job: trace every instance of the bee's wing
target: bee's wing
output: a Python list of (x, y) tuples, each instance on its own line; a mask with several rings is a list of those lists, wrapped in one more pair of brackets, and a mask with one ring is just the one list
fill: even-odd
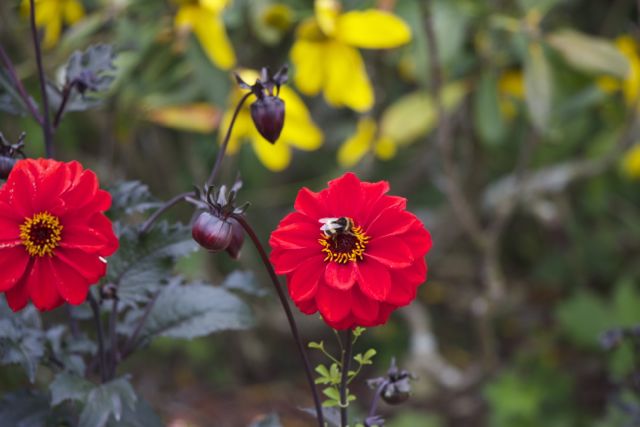
[(329, 224), (338, 220), (338, 218), (322, 218), (317, 222), (324, 224)]

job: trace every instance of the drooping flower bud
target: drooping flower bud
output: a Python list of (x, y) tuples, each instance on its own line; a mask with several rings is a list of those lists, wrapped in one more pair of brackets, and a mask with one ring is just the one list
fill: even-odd
[(25, 133), (20, 134), (17, 144), (12, 144), (6, 139), (2, 133), (0, 133), (0, 179), (6, 180), (17, 161), (17, 156), (25, 157), (23, 152)]
[(411, 396), (411, 386), (410, 381), (416, 378), (409, 370), (399, 369), (394, 358), (392, 358), (390, 367), (386, 376), (372, 379), (367, 381), (368, 385), (373, 388), (376, 388), (381, 398), (387, 403), (393, 405), (405, 402)]
[(227, 253), (231, 256), (232, 259), (237, 260), (239, 257), (242, 246), (243, 246), (245, 233), (243, 228), (241, 224), (234, 218), (231, 217), (227, 220), (231, 223), (232, 231), (232, 235), (230, 243), (226, 249)]
[(5, 180), (7, 179), (17, 160), (14, 158), (9, 157), (5, 156), (0, 156), (0, 179)]
[(192, 226), (192, 236), (199, 245), (211, 252), (219, 252), (228, 248), (232, 240), (233, 231), (231, 222), (220, 218), (213, 213), (206, 211), (200, 214)]
[(272, 96), (265, 96), (252, 103), (250, 109), (252, 119), (256, 128), (261, 135), (271, 143), (275, 143), (279, 137), (284, 124), (285, 112), (285, 105), (282, 99)]

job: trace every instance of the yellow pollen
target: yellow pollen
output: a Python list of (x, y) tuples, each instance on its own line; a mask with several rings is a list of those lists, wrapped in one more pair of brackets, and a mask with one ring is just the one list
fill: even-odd
[(326, 236), (323, 232), (321, 237), (318, 241), (322, 247), (321, 251), (325, 254), (324, 262), (336, 262), (341, 264), (345, 264), (352, 261), (362, 260), (366, 245), (370, 238), (364, 232), (361, 227), (357, 226), (346, 232), (339, 233), (333, 236)]
[(61, 233), (63, 228), (58, 218), (46, 212), (41, 212), (36, 214), (31, 218), (27, 219), (20, 227), (20, 238), (27, 252), (31, 256), (52, 256), (54, 249), (58, 246), (61, 239)]

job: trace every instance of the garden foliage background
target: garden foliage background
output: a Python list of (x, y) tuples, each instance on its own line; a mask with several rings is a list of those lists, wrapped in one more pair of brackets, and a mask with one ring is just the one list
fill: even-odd
[[(115, 46), (115, 79), (97, 110), (68, 113), (55, 135), (58, 159), (79, 159), (111, 187), (122, 180), (140, 180), (161, 201), (204, 181), (216, 155), (219, 124), (237, 96), (230, 70), (291, 64), (289, 90), (298, 93), (309, 112), (290, 101), (286, 117), (305, 122), (272, 147), (240, 123), (234, 156), (227, 157), (222, 176), (229, 183), (239, 168), (245, 185), (240, 198), (252, 202), (248, 215), (264, 239), (289, 210), (301, 185), (317, 190), (347, 169), (367, 180), (389, 180), (394, 194), (402, 195), (431, 231), (435, 245), (429, 255), (429, 277), (415, 303), (393, 315), (390, 324), (370, 330), (362, 340), (378, 350), (375, 366), (364, 373), (371, 377), (384, 372), (392, 356), (418, 375), (412, 399), (405, 406), (385, 409), (392, 426), (618, 426), (629, 420), (639, 402), (625, 385), (640, 356), (629, 342), (609, 350), (600, 347), (601, 335), (611, 328), (640, 325), (639, 257), (640, 253), (640, 153), (637, 106), (640, 94), (639, 7), (633, 0), (430, 0), (344, 0), (344, 10), (375, 8), (391, 10), (411, 26), (411, 42), (394, 49), (361, 50), (376, 98), (370, 110), (349, 81), (336, 90), (354, 99), (352, 109), (329, 104), (323, 97), (301, 94), (321, 72), (296, 60), (291, 48), (305, 39), (300, 24), (314, 14), (312, 1), (235, 0), (218, 12), (204, 9), (189, 16), (184, 10), (207, 2), (140, 0), (46, 0), (71, 9), (50, 10), (43, 19), (47, 75), (56, 77), (72, 53), (99, 42)], [(305, 403), (306, 389), (286, 324), (259, 266), (256, 253), (247, 245), (238, 262), (199, 251), (179, 263), (178, 270), (187, 277), (220, 283), (233, 270), (257, 271), (254, 285), (265, 290), (251, 300), (258, 327), (245, 332), (225, 333), (191, 341), (160, 339), (125, 363), (138, 390), (171, 425), (242, 425), (276, 409), (287, 426), (306, 425), (294, 405)], [(25, 16), (18, 1), (0, 1), (0, 38), (32, 93), (37, 93), (36, 69)], [(44, 155), (41, 131), (29, 117), (9, 114), (11, 104), (6, 89), (0, 89), (0, 129), (10, 141), (26, 130), (26, 154), (35, 157)], [(305, 339), (331, 342), (332, 336), (315, 316), (300, 319)], [(0, 389), (3, 394), (29, 383), (22, 370), (0, 369)], [(192, 212), (187, 206), (171, 211), (175, 218), (188, 221)], [(219, 51), (226, 30), (234, 53)], [(365, 410), (366, 387), (361, 383), (359, 408)], [(40, 368), (35, 381), (45, 381), (49, 372)], [(46, 323), (61, 315), (55, 311), (42, 317)], [(364, 40), (375, 30), (362, 28)], [(355, 74), (356, 66), (338, 72)]]

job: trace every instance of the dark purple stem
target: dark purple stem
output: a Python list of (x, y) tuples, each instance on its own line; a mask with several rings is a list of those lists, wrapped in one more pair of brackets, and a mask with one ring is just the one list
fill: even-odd
[(295, 341), (303, 363), (307, 380), (312, 393), (319, 427), (325, 427), (324, 418), (319, 396), (315, 384), (310, 364), (293, 315), (286, 296), (265, 250), (250, 224), (245, 219), (242, 215), (232, 215), (232, 217), (238, 221), (249, 236), (258, 251), (262, 261), (270, 277), (286, 315), (291, 331)]
[(42, 118), (36, 107), (33, 103), (20, 79), (18, 77), (14, 66), (1, 44), (0, 46), (0, 57), (15, 87), (26, 106), (37, 123), (42, 126), (43, 122)]
[(98, 355), (99, 361), (101, 382), (104, 383), (107, 379), (107, 375), (104, 344), (104, 336), (102, 324), (100, 316), (100, 309), (98, 304), (96, 300), (89, 291), (87, 299), (88, 300), (93, 313), (98, 343)]
[(35, 0), (30, 0), (30, 20), (32, 37), (35, 51), (38, 73), (42, 99), (43, 109), (42, 123), (41, 123), (45, 145), (46, 157), (51, 158), (54, 156), (53, 138), (53, 131), (49, 108), (49, 102), (46, 88), (46, 84), (42, 59), (42, 54), (38, 32), (35, 17)]
[(161, 215), (175, 205), (184, 200), (188, 197), (193, 196), (195, 193), (192, 191), (179, 194), (175, 196), (155, 211), (143, 224), (140, 229), (140, 234), (146, 234)]
[(384, 380), (376, 389), (376, 391), (371, 403), (367, 418), (371, 418), (375, 416), (377, 411), (378, 404), (380, 400), (380, 396), (384, 388), (389, 384), (389, 380)]
[(57, 129), (60, 123), (68, 102), (70, 98), (75, 82), (71, 82), (70, 84), (66, 84), (63, 89), (62, 94), (62, 99), (59, 107), (55, 115), (53, 123), (53, 129)]

